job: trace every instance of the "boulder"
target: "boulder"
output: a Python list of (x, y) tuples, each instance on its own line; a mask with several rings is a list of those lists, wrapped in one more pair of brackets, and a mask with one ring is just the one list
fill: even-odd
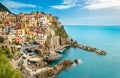
[(77, 64), (80, 62), (78, 61), (80, 60), (76, 59), (73, 61)]

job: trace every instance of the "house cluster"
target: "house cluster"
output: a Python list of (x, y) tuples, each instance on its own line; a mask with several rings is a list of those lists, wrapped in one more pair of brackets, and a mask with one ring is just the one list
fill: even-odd
[(9, 30), (13, 30), (15, 25), (16, 25), (16, 17), (14, 15), (7, 12), (0, 12), (0, 34), (7, 34), (11, 31)]
[(53, 25), (54, 23), (59, 24), (60, 27), (60, 23), (56, 17), (51, 15), (52, 14), (46, 14), (42, 12), (32, 12), (28, 14), (21, 13), (17, 15), (11, 14), (7, 12), (0, 12), (0, 35), (6, 35), (8, 39), (9, 43), (18, 43), (22, 45), (25, 43), (23, 42), (29, 42), (31, 43), (35, 41), (40, 44), (43, 45), (44, 45), (48, 37), (49, 35), (50, 37), (50, 33), (53, 32)]

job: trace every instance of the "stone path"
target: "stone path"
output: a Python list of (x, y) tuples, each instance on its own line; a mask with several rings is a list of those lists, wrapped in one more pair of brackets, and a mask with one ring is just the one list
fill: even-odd
[(71, 46), (69, 45), (64, 45), (62, 46), (61, 46), (55, 49), (52, 50), (54, 51), (59, 51), (66, 47)]

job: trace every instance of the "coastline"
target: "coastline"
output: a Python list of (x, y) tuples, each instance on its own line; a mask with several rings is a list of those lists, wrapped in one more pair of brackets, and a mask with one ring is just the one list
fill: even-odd
[[(74, 63), (70, 60), (64, 60), (63, 62), (59, 63), (54, 66), (51, 67), (48, 63), (48, 61), (53, 61), (53, 62), (61, 57), (59, 53), (57, 52), (61, 52), (65, 50), (65, 48), (70, 46), (79, 48), (87, 51), (94, 52), (100, 55), (106, 55), (106, 52), (102, 50), (88, 46), (83, 45), (79, 44), (71, 39), (69, 37), (64, 28), (64, 27), (55, 16), (51, 16), (50, 14), (46, 14), (39, 12), (34, 13), (36, 14), (29, 14), (29, 16), (33, 16), (33, 15), (37, 16), (41, 16), (42, 15), (43, 17), (36, 19), (36, 24), (35, 28), (33, 27), (31, 27), (31, 23), (29, 23), (28, 27), (24, 26), (22, 27), (24, 28), (19, 28), (19, 26), (18, 25), (18, 29), (14, 29), (5, 34), (6, 38), (6, 42), (5, 42), (3, 37), (3, 43), (7, 43), (2, 46), (5, 47), (12, 52), (16, 54), (16, 53), (19, 55), (14, 55), (14, 57), (12, 60), (13, 67), (22, 71), (26, 78), (35, 78), (33, 77), (40, 78), (48, 78), (54, 76), (58, 74), (62, 71), (72, 66), (73, 64)], [(27, 20), (23, 22), (22, 21), (20, 25), (21, 25), (25, 22), (30, 20), (28, 18)], [(15, 24), (24, 19), (16, 19), (18, 20)], [(77, 63), (78, 63), (78, 59), (77, 58), (73, 61)], [(21, 14), (17, 15), (19, 16), (14, 16), (14, 18), (21, 16)], [(22, 14), (23, 17), (26, 17), (26, 14)], [(52, 19), (51, 21), (47, 18), (51, 18)], [(43, 22), (41, 24), (40, 20), (41, 21)], [(38, 76), (35, 75), (40, 75), (40, 77)], [(5, 26), (3, 23), (3, 27)], [(47, 21), (44, 21), (45, 19)], [(14, 36), (14, 37), (11, 36), (15, 35)], [(24, 31), (27, 30), (29, 31)], [(17, 32), (19, 31), (20, 33)], [(50, 72), (53, 71), (52, 73)], [(44, 20), (42, 20), (43, 18)], [(40, 21), (38, 21), (39, 19)], [(35, 19), (34, 20), (35, 22)], [(13, 32), (15, 33), (12, 33)], [(34, 34), (31, 34), (32, 33)], [(19, 36), (20, 35), (22, 36)]]
[[(46, 65), (43, 65), (43, 67), (39, 69), (40, 68), (37, 69), (36, 67), (33, 69), (28, 68), (27, 60), (31, 58), (35, 58), (33, 57), (31, 57), (28, 55), (27, 54), (28, 58), (27, 57), (25, 62), (24, 60), (25, 64), (24, 66), (22, 65), (23, 70), (21, 70), (25, 73), (22, 74), (26, 75), (27, 78), (28, 76), (29, 75), (29, 77), (41, 74), (42, 73), (46, 73), (46, 72), (52, 73), (50, 72), (48, 71), (53, 71), (52, 74), (51, 75), (53, 78), (57, 76), (59, 73), (63, 71), (67, 68), (71, 67), (73, 64), (69, 65), (71, 66), (65, 67), (63, 66), (65, 65), (63, 65), (59, 67), (59, 64), (57, 64), (54, 66), (50, 67), (52, 66), (48, 66), (50, 65), (46, 62)], [(69, 44), (60, 46), (58, 47), (55, 48), (57, 49), (51, 50), (50, 54), (51, 52), (52, 56), (51, 55), (50, 56), (48, 51), (48, 58), (49, 57), (57, 57), (54, 59), (52, 58), (53, 63), (54, 61), (55, 60), (60, 58), (58, 52), (59, 51), (60, 51), (65, 48), (67, 47), (71, 47), (69, 46), (74, 47), (75, 47), (89, 51), (93, 52), (92, 51), (94, 52), (96, 50), (92, 50), (90, 46), (89, 47), (87, 46), (84, 47), (84, 45), (81, 45), (74, 41), (70, 41), (72, 42), (69, 42)], [(18, 62), (19, 60), (18, 61), (14, 60), (15, 61), (13, 62), (11, 62), (14, 68), (15, 67), (16, 67), (15, 70), (16, 68), (18, 69), (20, 68), (17, 68), (18, 66), (14, 63), (15, 62)], [(46, 52), (45, 55), (43, 51), (43, 56), (42, 58), (45, 59), (47, 57), (43, 57), (47, 54)], [(97, 53), (97, 51), (96, 52), (97, 54), (102, 55), (107, 55), (105, 54)], [(45, 63), (44, 59), (43, 61), (41, 61), (41, 63)], [(26, 72), (30, 74), (26, 74), (24, 71), (28, 71)], [(73, 62), (69, 60), (68, 63), (70, 62), (73, 63)], [(56, 71), (56, 70), (55, 69), (56, 69), (60, 69)], [(63, 62), (65, 61), (61, 62), (61, 65)], [(54, 69), (55, 66), (57, 67)], [(64, 68), (64, 70), (61, 69)], [(98, 50), (101, 51), (103, 50)], [(97, 50), (97, 48), (95, 49)], [(44, 78), (43, 76), (42, 78)]]
[[(27, 74), (24, 72), (24, 75), (27, 75), (26, 77), (28, 77), (28, 75), (29, 75), (30, 78), (31, 76), (41, 75), (41, 73), (46, 73), (46, 72), (49, 72), (49, 74), (51, 75), (51, 77), (53, 77), (53, 78), (58, 75), (56, 75), (63, 71), (62, 69), (64, 68), (64, 71), (67, 68), (71, 67), (73, 64), (71, 64), (71, 63), (74, 63), (71, 61), (69, 60), (69, 61), (67, 61), (69, 66), (69, 62), (72, 62), (70, 63), (71, 65), (70, 66), (64, 67), (64, 65), (62, 65), (62, 63), (67, 60), (64, 60), (64, 61), (58, 64), (57, 64), (55, 66), (52, 66), (53, 67), (49, 66), (49, 64), (46, 62), (46, 66), (44, 64), (43, 67), (39, 69), (38, 68), (36, 69), (36, 67), (33, 69), (28, 68), (28, 66), (27, 66), (28, 64), (27, 64), (27, 60), (34, 57), (31, 57), (29, 55), (27, 55), (28, 56), (28, 58), (27, 57), (25, 63), (24, 67), (23, 67), (24, 69), (22, 71), (28, 71), (29, 72), (29, 74)], [(94, 52), (95, 51), (96, 53), (100, 55), (106, 55), (106, 53), (104, 54), (104, 53), (101, 53), (101, 52), (103, 52), (102, 50), (99, 50), (100, 51), (100, 53), (97, 53), (97, 51), (95, 51), (95, 50), (97, 50), (97, 48), (95, 50), (92, 50), (93, 48), (89, 46), (89, 47), (88, 46), (81, 45), (74, 41), (71, 41), (70, 44), (67, 44), (67, 45), (63, 45), (56, 48), (57, 49), (51, 50), (51, 52), (50, 53), (52, 53), (53, 56), (49, 55), (49, 53), (48, 54), (49, 56), (47, 57), (48, 58), (47, 60), (50, 61), (50, 60), (48, 60), (48, 59), (50, 59), (49, 57), (56, 57), (56, 58), (51, 58), (51, 60), (54, 62), (54, 60), (59, 59), (60, 57), (59, 57), (58, 51), (61, 51), (63, 49), (67, 47), (70, 47), (71, 46), (71, 47), (75, 47), (89, 51)], [(44, 60), (45, 60), (46, 56), (45, 55), (47, 54), (43, 54), (42, 58), (44, 59), (42, 62), (43, 64), (45, 61)], [(48, 71), (53, 71), (52, 74), (50, 74), (51, 72)], [(12, 63), (15, 68), (16, 66), (14, 66), (14, 63)], [(60, 69), (56, 71), (56, 69)], [(59, 66), (61, 64), (62, 66)], [(55, 70), (54, 67), (56, 67)], [(47, 78), (49, 78), (49, 76)], [(43, 76), (42, 78), (44, 78)], [(43, 52), (44, 53), (44, 52)], [(45, 57), (44, 56), (45, 56)], [(62, 57), (62, 56), (61, 56)], [(77, 58), (76, 58), (77, 59)], [(54, 77), (53, 77), (54, 76)], [(38, 78), (39, 78), (39, 77)]]
[[(50, 65), (49, 67), (49, 64), (43, 60), (47, 60), (45, 59), (48, 58), (47, 61), (51, 61), (50, 60), (54, 62), (54, 60), (61, 58), (60, 57), (58, 53), (57, 54), (58, 49), (59, 51), (64, 48), (69, 46), (70, 45), (66, 45), (62, 46), (59, 46), (54, 52), (52, 49), (50, 53), (53, 54), (51, 55), (53, 56), (49, 55), (49, 52), (44, 54), (44, 52), (42, 52), (43, 54), (41, 63), (39, 63), (38, 64), (39, 66), (39, 64), (44, 63), (45, 63), (47, 64), (42, 66), (44, 67), (40, 67), (38, 66), (38, 67), (38, 69), (35, 65), (34, 68), (31, 69), (31, 66), (28, 65), (28, 61), (29, 59), (37, 57), (40, 58), (39, 56), (32, 56), (32, 57), (27, 54), (23, 54), (26, 55), (27, 58), (24, 60), (24, 64), (23, 65), (18, 63), (22, 58), (21, 58), (17, 60), (14, 59), (14, 57), (11, 61), (12, 66), (13, 64), (14, 69), (16, 69), (21, 70), (24, 75), (25, 78), (34, 78), (37, 74), (38, 76), (39, 74), (40, 78), (45, 78), (43, 75), (41, 76), (43, 77), (40, 76), (42, 72), (42, 74), (49, 73), (47, 74), (51, 74), (47, 77), (46, 78), (50, 78), (52, 77), (53, 78), (62, 71), (72, 66), (73, 62), (69, 60), (65, 60), (62, 62), (58, 64), (56, 64), (56, 65), (51, 67)], [(52, 73), (48, 71), (54, 71)], [(50, 58), (50, 57), (54, 57), (55, 58)], [(45, 56), (48, 55), (48, 57)], [(36, 63), (37, 65), (37, 61)], [(67, 64), (64, 64), (65, 63)]]
[(60, 51), (65, 49), (67, 47), (77, 47), (77, 48), (85, 50), (91, 52), (95, 52), (97, 54), (106, 56), (105, 55), (108, 53), (106, 51), (93, 47), (80, 44), (77, 42), (72, 40), (68, 43), (71, 43), (66, 45), (60, 46), (52, 51), (59, 52), (60, 52)]

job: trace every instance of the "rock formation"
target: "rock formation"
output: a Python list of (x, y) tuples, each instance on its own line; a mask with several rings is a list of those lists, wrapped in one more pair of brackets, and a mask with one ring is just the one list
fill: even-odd
[(73, 61), (77, 64), (80, 62), (78, 61), (80, 60), (76, 59)]
[(58, 64), (53, 67), (52, 68), (54, 69), (47, 70), (43, 72), (36, 75), (34, 76), (37, 78), (53, 78), (62, 71), (72, 66), (73, 64), (73, 62), (69, 60), (64, 60), (64, 61)]
[(107, 52), (93, 47), (89, 46), (82, 45), (77, 43), (78, 42), (72, 41), (71, 42), (71, 46), (77, 47), (81, 49), (86, 50), (92, 52), (94, 52), (100, 55), (106, 55), (107, 53)]

